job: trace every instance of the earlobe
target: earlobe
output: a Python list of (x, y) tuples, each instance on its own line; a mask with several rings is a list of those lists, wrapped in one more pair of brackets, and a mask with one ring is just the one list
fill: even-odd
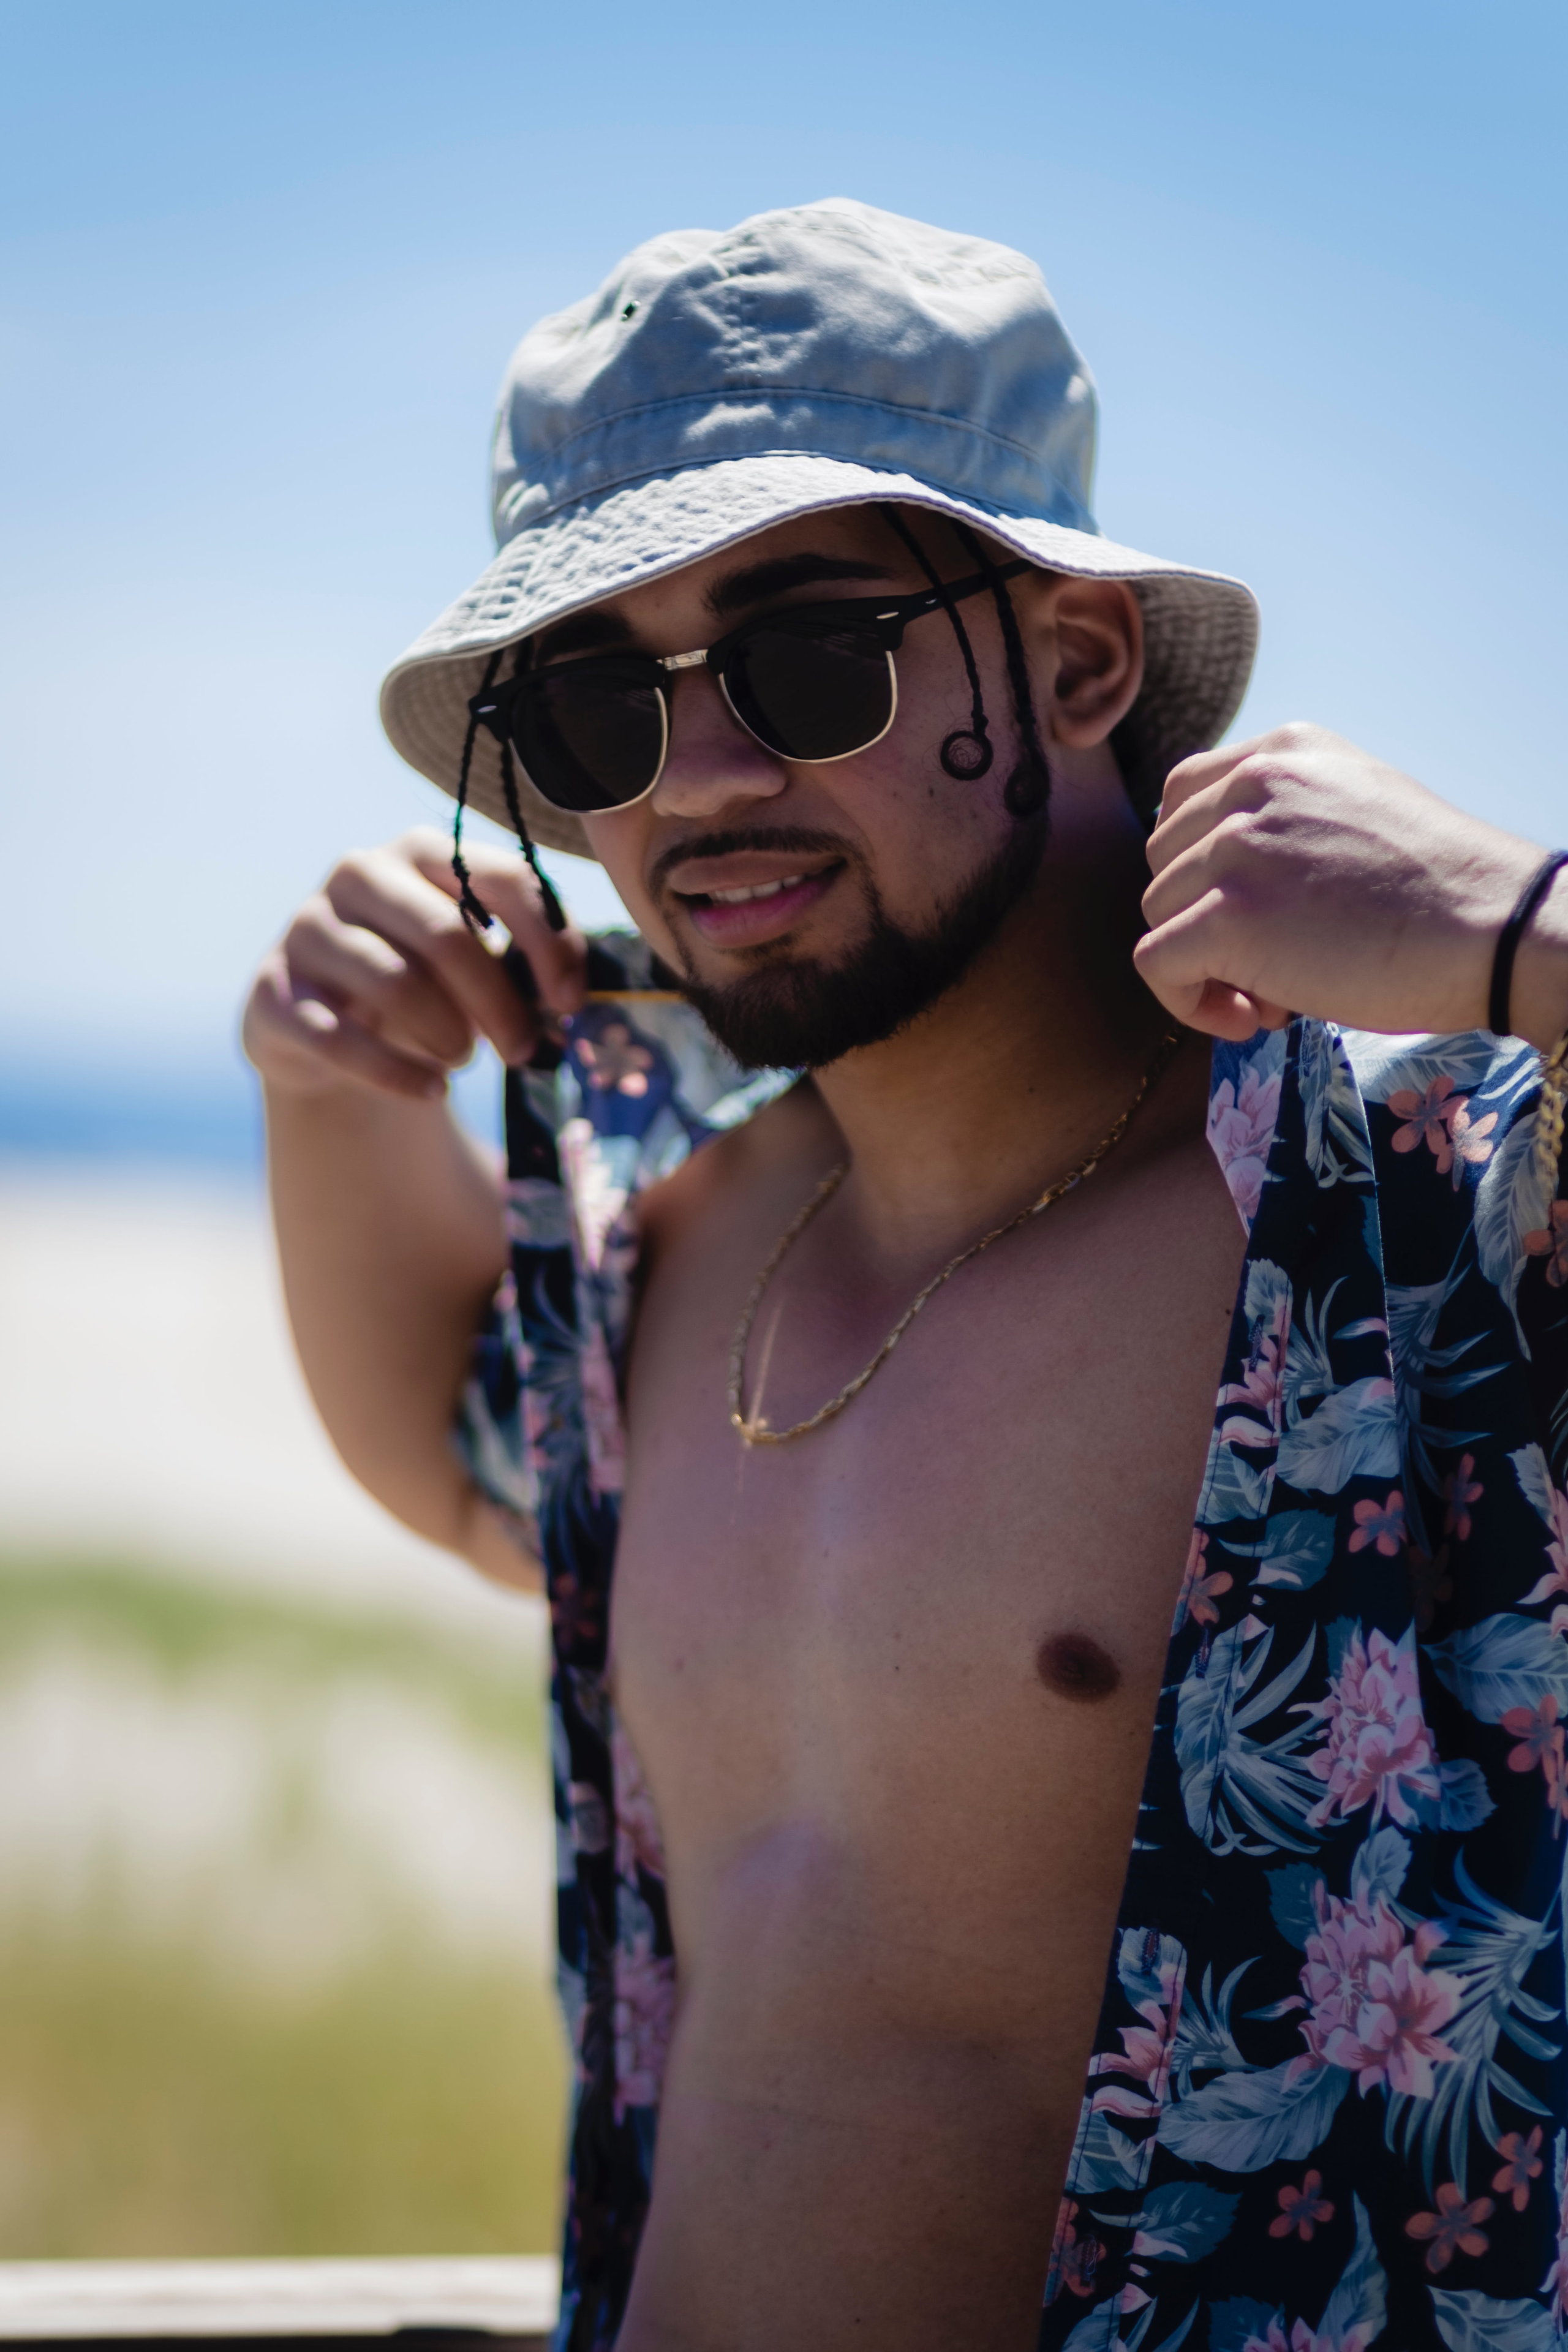
[(1054, 642), (1055, 670), (1049, 699), (1049, 724), (1058, 740), (1071, 748), (1088, 749), (1105, 741), (1136, 699), (1143, 677), (1142, 611), (1135, 593), (1125, 583), (1058, 578), (1044, 614)]

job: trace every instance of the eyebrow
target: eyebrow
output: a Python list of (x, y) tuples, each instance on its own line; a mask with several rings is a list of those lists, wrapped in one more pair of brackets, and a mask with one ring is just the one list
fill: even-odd
[(721, 576), (709, 589), (704, 600), (716, 618), (727, 617), (750, 605), (770, 602), (799, 587), (833, 581), (854, 580), (879, 583), (894, 577), (888, 568), (867, 558), (844, 559), (807, 551), (792, 556), (765, 559)]
[[(704, 601), (716, 620), (722, 620), (751, 606), (770, 603), (801, 587), (845, 580), (879, 583), (895, 576), (888, 568), (866, 558), (847, 559), (805, 551), (795, 555), (755, 562), (720, 577), (707, 591)], [(624, 646), (633, 642), (634, 632), (620, 615), (605, 608), (591, 608), (542, 631), (534, 645), (533, 661)]]

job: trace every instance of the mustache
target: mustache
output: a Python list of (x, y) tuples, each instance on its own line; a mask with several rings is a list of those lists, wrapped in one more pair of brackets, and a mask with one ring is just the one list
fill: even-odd
[(816, 856), (823, 854), (851, 862), (857, 853), (840, 837), (823, 831), (786, 826), (752, 826), (742, 828), (726, 828), (691, 835), (661, 852), (647, 876), (650, 894), (656, 897), (663, 892), (676, 866), (689, 859), (716, 857), (751, 851)]

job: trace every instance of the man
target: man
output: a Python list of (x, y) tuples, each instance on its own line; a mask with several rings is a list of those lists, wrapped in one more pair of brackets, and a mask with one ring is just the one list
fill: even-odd
[[(544, 1576), (554, 1622), (563, 1979), (579, 2062), (561, 2342), (642, 2352), (1052, 2346), (1250, 2349), (1555, 2344), (1568, 2288), (1556, 2252), (1563, 2156), (1562, 1821), (1568, 1805), (1568, 1216), (1542, 1059), (1568, 1024), (1568, 875), (1332, 737), (1301, 728), (1215, 752), (1250, 667), (1254, 608), (1238, 584), (1107, 544), (1090, 520), (1091, 388), (1032, 265), (1005, 251), (837, 201), (656, 241), (519, 349), (497, 429), (497, 562), (390, 676), (383, 709), (395, 742), (440, 783), (540, 840), (601, 858), (641, 933), (585, 947), (520, 858), (420, 834), (343, 862), (261, 971), (247, 1033), (267, 1084), (277, 1226), (302, 1361), (344, 1460), (405, 1521), (512, 1583)], [(507, 1188), (446, 1111), (445, 1074), (483, 1032), (509, 1063)]]

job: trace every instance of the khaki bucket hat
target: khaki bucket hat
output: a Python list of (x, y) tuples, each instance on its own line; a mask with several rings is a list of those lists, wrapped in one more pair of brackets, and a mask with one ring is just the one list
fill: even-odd
[[(1240, 708), (1257, 648), (1258, 605), (1240, 581), (1121, 547), (1100, 536), (1090, 506), (1098, 404), (1092, 381), (1034, 263), (1010, 248), (837, 198), (756, 215), (730, 231), (678, 230), (637, 247), (590, 298), (538, 323), (517, 348), (502, 387), (492, 450), (495, 561), (393, 666), (381, 688), (381, 717), (394, 746), (416, 768), (456, 795), (471, 700), (494, 653), (581, 608), (696, 562), (773, 524), (829, 507), (893, 500), (925, 509), (985, 532), (1017, 556), (1056, 572), (1130, 582), (1145, 613), (1146, 671), (1139, 698), (1116, 732), (1115, 750), (1133, 804), (1151, 818), (1172, 765), (1217, 740)], [(580, 821), (543, 801), (520, 776), (521, 812), (537, 843), (591, 857)], [(481, 728), (472, 747), (469, 803), (506, 826), (499, 743)]]

